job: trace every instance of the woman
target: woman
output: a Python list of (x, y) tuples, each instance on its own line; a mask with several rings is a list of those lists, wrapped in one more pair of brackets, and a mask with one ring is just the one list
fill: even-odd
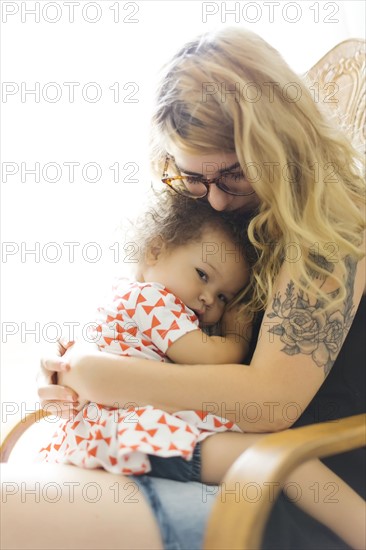
[[(44, 381), (39, 393), (43, 403), (64, 402), (65, 409), (79, 397), (108, 405), (125, 403), (152, 404), (169, 412), (202, 408), (206, 402), (219, 406), (221, 415), (238, 423), (249, 446), (254, 435), (364, 412), (363, 356), (359, 336), (364, 333), (364, 292), (363, 213), (364, 183), (359, 174), (359, 158), (337, 128), (325, 121), (303, 83), (288, 67), (277, 52), (256, 35), (240, 28), (225, 28), (186, 44), (164, 69), (153, 124), (153, 167), (175, 191), (208, 201), (216, 210), (239, 211), (250, 220), (248, 234), (258, 253), (250, 285), (243, 296), (243, 313), (253, 315), (258, 335), (246, 365), (170, 365), (168, 370), (161, 364), (151, 369), (148, 361), (136, 360), (133, 370), (129, 359), (93, 353), (77, 346), (71, 347), (64, 360), (56, 357), (43, 361)], [(44, 519), (37, 547), (83, 548), (92, 542), (95, 548), (199, 548), (212, 503), (202, 485), (143, 477), (134, 480), (59, 466), (34, 473), (34, 479), (46, 483), (98, 483), (102, 498), (92, 506), (82, 498), (82, 490), (74, 498), (75, 506), (70, 506), (64, 494), (52, 508), (42, 499), (37, 507), (26, 499), (23, 510), (28, 515), (21, 533), (13, 533), (16, 548), (27, 548), (26, 536)], [(270, 519), (263, 548), (345, 548), (343, 542), (281, 497)], [(363, 451), (356, 451), (325, 462), (362, 495)], [(245, 414), (247, 403), (255, 403), (259, 412), (255, 422)], [(15, 500), (9, 499), (8, 523), (13, 526)], [(57, 510), (62, 513), (63, 529), (55, 546), (55, 530), (61, 520)], [(49, 386), (55, 370), (61, 372), (60, 386)], [(120, 497), (114, 502), (107, 487), (115, 487)], [(77, 508), (84, 529), (78, 529), (80, 520), (73, 515)], [(135, 502), (127, 502), (132, 489)], [(221, 437), (238, 436), (229, 432)], [(204, 452), (210, 453), (209, 440)]]

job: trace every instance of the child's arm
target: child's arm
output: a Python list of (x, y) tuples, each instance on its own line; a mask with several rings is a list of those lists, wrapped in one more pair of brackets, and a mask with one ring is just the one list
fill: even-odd
[(187, 333), (170, 345), (166, 353), (169, 358), (176, 363), (195, 364), (199, 363), (210, 364), (240, 363), (244, 358), (247, 352), (251, 335), (252, 322), (248, 319), (243, 319), (237, 316), (237, 308), (234, 307), (226, 311), (221, 321), (221, 328), (222, 336), (208, 336), (202, 330), (197, 330)]
[[(366, 548), (366, 524), (365, 501), (338, 476), (318, 460), (311, 460), (300, 466), (291, 473), (286, 480), (284, 487), (286, 496), (301, 509), (329, 528), (354, 549)], [(237, 458), (263, 435), (259, 434), (242, 434), (226, 432), (211, 436), (201, 443), (202, 466), (201, 471), (201, 481), (205, 483), (221, 483), (226, 472)]]

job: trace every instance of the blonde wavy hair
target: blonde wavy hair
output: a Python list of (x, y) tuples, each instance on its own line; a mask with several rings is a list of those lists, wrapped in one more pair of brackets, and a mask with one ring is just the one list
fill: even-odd
[[(278, 52), (255, 33), (238, 27), (226, 27), (217, 31), (206, 33), (188, 43), (165, 65), (158, 89), (156, 108), (152, 119), (151, 158), (153, 172), (160, 177), (165, 156), (172, 144), (183, 151), (193, 155), (225, 152), (236, 153), (241, 166), (260, 200), (260, 206), (253, 216), (248, 227), (249, 239), (256, 249), (258, 258), (253, 268), (251, 286), (247, 291), (246, 312), (258, 311), (266, 307), (273, 293), (274, 282), (284, 261), (288, 261), (289, 275), (295, 283), (309, 295), (321, 299), (325, 307), (334, 302), (340, 303), (346, 298), (347, 257), (358, 261), (364, 255), (361, 250), (365, 225), (363, 209), (365, 194), (360, 162), (362, 158), (332, 121), (326, 119), (314, 101), (304, 81), (291, 70)], [(314, 275), (332, 279), (339, 289), (337, 296), (327, 294), (316, 281)], [(297, 261), (290, 261), (287, 257), (290, 246), (296, 246)], [(251, 178), (250, 172), (253, 166), (257, 173)], [(338, 268), (331, 269), (335, 261)]]

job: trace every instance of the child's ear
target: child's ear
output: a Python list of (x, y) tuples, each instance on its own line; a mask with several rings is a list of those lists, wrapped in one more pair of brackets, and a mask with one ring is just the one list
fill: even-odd
[(160, 257), (165, 250), (165, 243), (160, 235), (153, 239), (148, 248), (146, 252), (145, 259), (146, 264), (150, 266), (155, 265), (158, 261)]

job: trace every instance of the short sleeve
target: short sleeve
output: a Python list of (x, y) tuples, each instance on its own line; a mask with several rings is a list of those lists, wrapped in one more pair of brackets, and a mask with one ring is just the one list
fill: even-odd
[(141, 290), (135, 313), (134, 318), (144, 336), (149, 339), (160, 350), (165, 353), (172, 344), (181, 337), (189, 332), (199, 329), (199, 322), (195, 313), (189, 308), (178, 298), (162, 285), (155, 284), (151, 283), (144, 286)]

